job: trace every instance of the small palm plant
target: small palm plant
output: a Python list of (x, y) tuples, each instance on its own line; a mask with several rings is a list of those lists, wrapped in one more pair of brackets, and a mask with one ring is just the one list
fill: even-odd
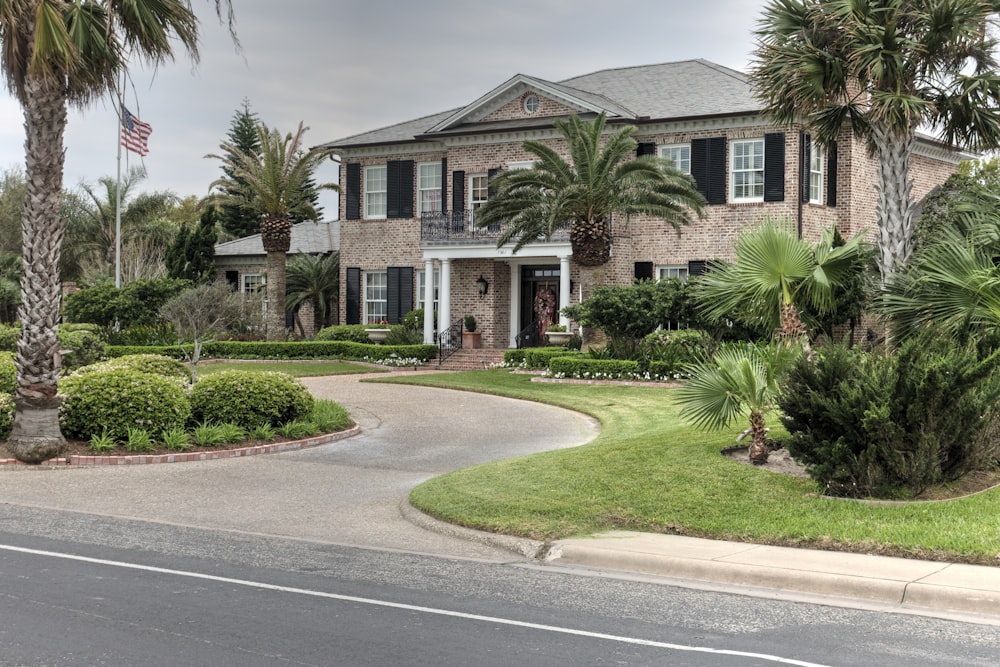
[(677, 390), (677, 399), (682, 404), (681, 416), (702, 428), (721, 429), (744, 417), (749, 417), (749, 458), (755, 465), (766, 463), (769, 454), (765, 416), (775, 407), (779, 391), (779, 383), (785, 372), (804, 350), (801, 345), (787, 342), (772, 342), (765, 346), (744, 343), (721, 348), (712, 359), (688, 366), (686, 371), (692, 379)]

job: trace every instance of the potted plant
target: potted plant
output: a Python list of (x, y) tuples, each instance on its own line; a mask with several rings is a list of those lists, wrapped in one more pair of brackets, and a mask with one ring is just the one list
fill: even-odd
[(572, 333), (568, 331), (566, 326), (561, 324), (552, 324), (547, 327), (545, 331), (545, 335), (549, 343), (553, 345), (564, 345), (568, 343)]
[(378, 322), (366, 324), (365, 330), (370, 341), (377, 344), (380, 344), (386, 340), (390, 331), (390, 326), (387, 320), (384, 319)]
[(482, 347), (481, 336), (481, 332), (476, 331), (477, 323), (473, 315), (469, 315), (464, 318), (465, 331), (462, 334), (462, 344), (463, 348), (478, 349)]

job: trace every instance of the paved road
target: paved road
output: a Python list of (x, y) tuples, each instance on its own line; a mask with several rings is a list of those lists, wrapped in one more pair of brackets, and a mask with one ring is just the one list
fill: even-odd
[(450, 538), (418, 527), (403, 518), (400, 507), (414, 486), (440, 473), (484, 462), (580, 444), (595, 437), (598, 428), (591, 419), (559, 408), (502, 398), (437, 389), (357, 382), (354, 376), (306, 379), (315, 396), (336, 400), (349, 409), (363, 428), (362, 435), (308, 450), (240, 459), (147, 466), (0, 470), (0, 502), (126, 518), (146, 519), (186, 526), (238, 531), (366, 547), (402, 549), (420, 553), (508, 561), (512, 553), (463, 539)]

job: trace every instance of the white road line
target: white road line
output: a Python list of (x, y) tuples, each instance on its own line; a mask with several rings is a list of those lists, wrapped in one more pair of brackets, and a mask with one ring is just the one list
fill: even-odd
[(0, 545), (0, 550), (62, 559), (135, 570), (206, 580), (268, 590), (410, 611), (518, 627), (636, 645), (682, 651), (751, 658), (801, 667), (827, 667), (818, 663), (807, 662), (773, 655), (668, 643), (527, 622), (406, 604), (277, 585), (205, 574), (88, 557), (70, 554), (25, 548), (8, 545)]

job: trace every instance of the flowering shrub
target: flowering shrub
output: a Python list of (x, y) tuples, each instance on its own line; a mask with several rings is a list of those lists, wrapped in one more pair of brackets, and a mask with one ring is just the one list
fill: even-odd
[(153, 354), (132, 354), (119, 357), (80, 368), (74, 372), (78, 374), (117, 369), (129, 369), (145, 373), (151, 373), (168, 377), (175, 377), (188, 380), (190, 374), (186, 367), (178, 360), (163, 355)]
[(265, 424), (278, 426), (294, 420), (307, 418), (313, 408), (314, 400), (301, 381), (285, 373), (242, 370), (231, 370), (212, 374), (201, 379), (193, 385), (190, 395), (193, 419), (199, 422), (220, 423), (234, 423), (250, 428)]
[(60, 390), (65, 396), (60, 412), (60, 423), (63, 432), (67, 437), (86, 440), (105, 429), (116, 440), (126, 440), (129, 428), (140, 428), (154, 434), (170, 429), (184, 427), (191, 411), (183, 380), (138, 371), (126, 368), (114, 368), (69, 376), (60, 382)]
[(374, 363), (390, 367), (412, 367), (424, 365), (424, 361), (415, 357), (404, 357), (392, 356), (385, 358), (374, 358), (366, 356), (363, 360), (367, 362)]
[(12, 353), (8, 352), (0, 352), (0, 394), (11, 394), (15, 391), (16, 385), (16, 369)]

